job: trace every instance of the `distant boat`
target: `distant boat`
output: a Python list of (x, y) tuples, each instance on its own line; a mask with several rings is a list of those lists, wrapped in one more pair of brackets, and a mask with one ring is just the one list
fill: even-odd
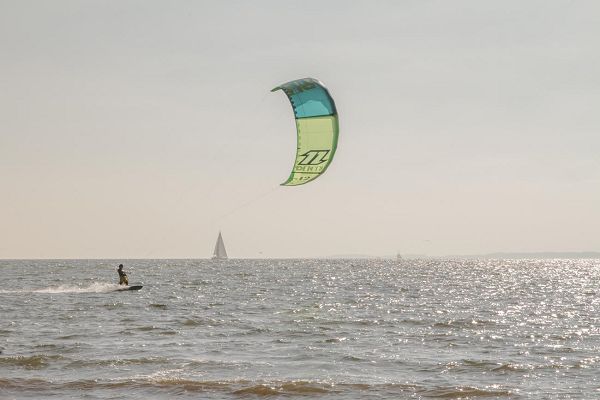
[(215, 246), (212, 258), (214, 260), (224, 260), (228, 259), (227, 253), (225, 247), (221, 232), (220, 231)]
[(403, 261), (403, 259), (400, 253), (397, 253), (396, 257), (396, 261), (401, 262), (399, 261)]

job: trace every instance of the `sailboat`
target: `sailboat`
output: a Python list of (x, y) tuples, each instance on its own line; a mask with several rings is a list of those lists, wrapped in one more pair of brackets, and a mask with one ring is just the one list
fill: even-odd
[(227, 253), (225, 247), (221, 232), (220, 231), (215, 245), (215, 246), (212, 258), (214, 260), (224, 260), (228, 259)]

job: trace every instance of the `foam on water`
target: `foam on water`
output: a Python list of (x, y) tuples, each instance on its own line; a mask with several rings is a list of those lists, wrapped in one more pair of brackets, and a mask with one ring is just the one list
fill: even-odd
[(8, 294), (11, 293), (45, 293), (49, 294), (72, 293), (105, 293), (115, 291), (123, 288), (124, 287), (114, 283), (96, 282), (87, 286), (65, 285), (61, 285), (54, 287), (49, 287), (37, 289), (4, 290), (0, 290), (0, 293)]

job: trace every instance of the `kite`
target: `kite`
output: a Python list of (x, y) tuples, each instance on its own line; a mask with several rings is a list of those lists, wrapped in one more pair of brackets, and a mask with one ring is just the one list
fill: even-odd
[(293, 168), (289, 177), (281, 186), (295, 186), (305, 184), (317, 178), (324, 173), (331, 163), (336, 150), (339, 131), (338, 116), (334, 101), (327, 89), (320, 81), (312, 78), (305, 78), (288, 82), (274, 88), (271, 92), (282, 90), (290, 100), (295, 116), (297, 132), (297, 151)]

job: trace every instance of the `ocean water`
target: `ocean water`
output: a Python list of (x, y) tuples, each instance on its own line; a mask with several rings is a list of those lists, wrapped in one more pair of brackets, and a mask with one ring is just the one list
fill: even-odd
[[(387, 260), (235, 260), (216, 262), (205, 260), (52, 260), (20, 261), (0, 260), (0, 399), (234, 399), (267, 397), (337, 399), (485, 398), (490, 399), (600, 399), (600, 260), (421, 260), (398, 262)], [(142, 291), (117, 292), (117, 263), (123, 262), (131, 284), (144, 284)]]

